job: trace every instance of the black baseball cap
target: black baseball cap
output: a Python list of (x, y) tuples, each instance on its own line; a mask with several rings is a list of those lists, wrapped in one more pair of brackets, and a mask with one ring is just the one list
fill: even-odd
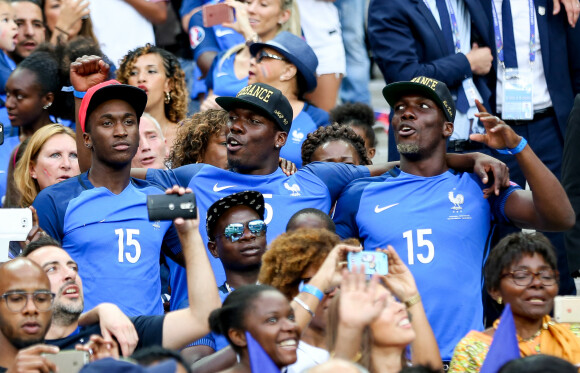
[(263, 196), (260, 192), (252, 190), (235, 193), (227, 196), (220, 199), (211, 205), (207, 212), (206, 223), (206, 227), (207, 235), (210, 240), (213, 240), (213, 231), (218, 220), (227, 210), (235, 206), (242, 205), (247, 206), (256, 211), (261, 219), (264, 219), (265, 204)]
[(247, 86), (238, 92), (237, 97), (222, 96), (216, 98), (216, 102), (224, 109), (228, 111), (237, 108), (244, 108), (252, 110), (272, 120), (285, 132), (289, 132), (292, 123), (293, 111), (288, 99), (283, 95), (281, 91), (269, 85), (262, 83), (256, 83)]
[(386, 86), (383, 90), (383, 96), (392, 108), (402, 96), (412, 94), (420, 94), (434, 101), (440, 108), (449, 122), (453, 123), (455, 118), (456, 112), (455, 104), (451, 94), (446, 84), (435, 79), (422, 76), (413, 78), (411, 81), (404, 81), (392, 83)]

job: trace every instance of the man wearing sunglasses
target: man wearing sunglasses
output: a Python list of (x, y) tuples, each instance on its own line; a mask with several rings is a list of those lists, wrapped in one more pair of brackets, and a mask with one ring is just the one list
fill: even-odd
[(26, 366), (28, 371), (55, 371), (56, 367), (45, 359), (41, 354), (46, 353), (57, 353), (59, 348), (40, 344), (44, 339), (50, 325), (54, 295), (51, 291), (50, 283), (46, 275), (38, 265), (25, 258), (18, 258), (0, 265), (0, 373), (8, 370), (21, 371)]
[[(256, 191), (244, 191), (226, 196), (213, 203), (208, 211), (206, 221), (206, 230), (208, 237), (208, 248), (213, 257), (218, 258), (223, 265), (225, 272), (225, 280), (219, 287), (219, 294), (222, 301), (234, 290), (244, 285), (256, 284), (260, 269), (262, 257), (267, 247), (266, 236), (267, 226), (264, 220), (265, 205), (263, 195)], [(224, 336), (211, 332), (205, 337), (195, 342), (193, 346), (183, 351), (186, 356), (190, 356), (192, 360), (196, 360), (227, 347), (228, 343)], [(179, 308), (186, 306), (182, 304)]]

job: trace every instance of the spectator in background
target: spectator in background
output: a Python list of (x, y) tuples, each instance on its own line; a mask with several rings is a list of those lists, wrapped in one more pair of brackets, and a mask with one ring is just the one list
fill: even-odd
[(155, 168), (162, 169), (166, 168), (165, 162), (169, 151), (166, 140), (159, 124), (151, 115), (144, 113), (141, 117), (139, 125), (139, 147), (132, 161), (131, 166), (133, 168)]
[(329, 112), (329, 121), (332, 123), (337, 123), (350, 126), (357, 134), (363, 138), (369, 159), (374, 158), (376, 152), (377, 140), (373, 128), (375, 121), (374, 111), (370, 106), (364, 103), (356, 102), (358, 103), (347, 103), (337, 106)]
[[(317, 70), (318, 80), (318, 85), (315, 91), (308, 95), (308, 99), (315, 105), (328, 112), (336, 105), (341, 82), (346, 72), (346, 60), (338, 11), (333, 2), (324, 0), (296, 0), (299, 6), (301, 25), (307, 42), (315, 52), (319, 62)], [(356, 18), (356, 14), (348, 16)]]
[[(52, 123), (51, 113), (57, 114), (57, 105), (53, 105), (61, 87), (58, 72), (58, 64), (53, 55), (47, 52), (37, 51), (22, 61), (10, 76), (6, 85), (7, 94), (6, 107), (12, 126), (18, 129), (18, 136), (8, 137), (0, 148), (0, 171), (4, 166), (7, 171), (4, 175), (0, 174), (0, 196), (4, 196), (7, 189), (7, 180), (14, 181), (13, 175), (8, 168), (9, 160), (14, 160), (14, 154), (18, 145), (31, 136), (39, 129), (44, 126)], [(15, 167), (15, 162), (12, 162), (11, 167)]]
[(42, 6), (47, 32), (47, 38), (51, 44), (56, 45), (59, 43), (64, 43), (72, 40), (78, 36), (88, 37), (98, 44), (98, 42), (94, 33), (92, 23), (90, 16), (89, 1), (65, 0), (42, 0)]
[[(575, 365), (580, 364), (580, 337), (578, 329), (566, 324), (555, 323), (549, 316), (554, 306), (554, 298), (558, 293), (558, 285), (557, 262), (554, 248), (548, 239), (541, 233), (520, 233), (505, 236), (491, 251), (484, 268), (486, 289), (498, 305), (510, 304), (518, 340), (519, 349), (522, 357), (539, 354), (546, 354), (562, 358)], [(487, 355), (500, 319), (494, 322), (493, 327), (482, 332), (471, 331), (456, 345), (449, 372), (468, 372), (479, 371)]]
[(103, 51), (117, 67), (128, 51), (149, 44), (155, 44), (153, 25), (165, 22), (167, 15), (167, 5), (165, 0), (150, 1), (136, 0), (91, 0), (90, 5), (90, 12), (93, 25), (93, 29)]
[(371, 104), (371, 100), (369, 88), (370, 78), (370, 61), (365, 41), (366, 21), (366, 12), (367, 2), (356, 0), (336, 0), (335, 5), (338, 9), (346, 60), (346, 74), (342, 80), (339, 93), (340, 100), (344, 103), (360, 102), (369, 105)]
[(223, 96), (233, 96), (244, 87), (248, 85), (248, 74), (251, 56), (249, 47), (252, 43), (261, 42), (266, 42), (272, 39), (281, 31), (288, 31), (300, 36), (299, 16), (293, 6), (295, 0), (250, 0), (245, 3), (232, 0), (228, 0), (227, 4), (235, 8), (236, 20), (234, 24), (223, 24), (242, 34), (247, 44), (239, 44), (225, 51), (214, 58), (212, 66), (206, 78), (208, 94), (201, 106), (201, 110), (206, 110), (210, 108), (220, 108), (215, 101), (216, 97)]
[(16, 188), (20, 193), (19, 207), (26, 207), (30, 206), (40, 191), (49, 186), (77, 175), (80, 173), (76, 149), (75, 134), (71, 129), (58, 124), (50, 124), (41, 128), (30, 137), (23, 154), (17, 163), (14, 172), (14, 177)]
[(117, 71), (117, 78), (121, 83), (131, 85), (143, 89), (147, 94), (147, 101), (146, 112), (155, 118), (161, 126), (163, 134), (170, 150), (173, 145), (177, 133), (178, 123), (186, 117), (188, 96), (184, 73), (177, 59), (172, 53), (149, 44), (130, 51), (123, 59)]
[(16, 48), (9, 55), (14, 62), (18, 64), (25, 58), (29, 56), (38, 46), (46, 40), (44, 19), (40, 0), (12, 0), (12, 4), (14, 11), (14, 20), (18, 27), (18, 34)]
[(304, 96), (307, 92), (313, 91), (317, 86), (316, 71), (318, 61), (314, 52), (303, 39), (283, 30), (270, 41), (254, 43), (250, 47), (251, 58), (248, 84), (263, 83), (268, 84), (282, 91), (292, 106), (293, 112), (293, 118), (292, 125), (288, 132), (288, 138), (280, 153), (281, 157), (287, 159), (296, 164), (299, 169), (302, 165), (301, 148), (306, 136), (320, 127), (328, 124), (328, 113), (307, 102)]
[(302, 160), (303, 166), (316, 161), (325, 162), (333, 162), (346, 163), (356, 165), (372, 165), (372, 162), (368, 156), (363, 140), (352, 128), (341, 124), (336, 123), (326, 127), (322, 127), (310, 134), (308, 136), (302, 147)]
[(0, 25), (0, 96), (5, 102), (5, 85), (7, 80), (15, 66), (14, 62), (8, 57), (7, 53), (14, 51), (16, 44), (16, 40), (18, 32), (18, 27), (14, 21), (14, 11), (9, 0), (2, 0), (0, 3), (0, 15), (2, 18), (2, 22)]
[[(384, 77), (386, 84), (399, 81), (408, 81), (417, 76), (424, 76), (444, 82), (450, 89), (457, 111), (454, 129), (448, 145), (448, 152), (459, 152), (488, 150), (483, 144), (469, 141), (470, 133), (484, 133), (484, 128), (474, 115), (477, 111), (474, 100), (479, 99), (490, 113), (490, 98), (492, 93), (486, 84), (485, 75), (489, 73), (492, 66), (492, 53), (489, 47), (495, 45), (489, 30), (492, 20), (488, 18), (480, 1), (451, 0), (432, 0), (418, 1), (396, 0), (389, 2), (378, 0), (371, 0), (369, 7), (368, 29), (370, 44), (374, 58)], [(399, 159), (399, 154), (395, 146), (394, 131), (389, 131), (389, 148), (388, 157), (390, 161)]]
[(313, 208), (306, 208), (297, 212), (292, 216), (288, 222), (286, 229), (287, 232), (296, 230), (300, 228), (318, 228), (325, 229), (333, 233), (336, 231), (336, 227), (329, 215), (325, 213), (320, 210)]
[(181, 122), (173, 148), (169, 157), (169, 162), (172, 168), (176, 168), (184, 165), (196, 163), (206, 163), (222, 169), (227, 169), (226, 135), (229, 131), (227, 125), (229, 121), (229, 116), (227, 111), (221, 109), (212, 109), (192, 115)]

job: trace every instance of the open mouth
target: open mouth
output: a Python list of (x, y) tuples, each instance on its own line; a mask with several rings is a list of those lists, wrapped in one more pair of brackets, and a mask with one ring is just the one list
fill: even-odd
[(227, 142), (227, 150), (231, 152), (234, 152), (238, 150), (242, 147), (242, 144), (232, 137), (228, 137)]
[(398, 132), (401, 137), (408, 137), (416, 133), (416, 130), (414, 129), (410, 126), (406, 124), (402, 124), (400, 127)]
[(296, 350), (297, 348), (298, 341), (294, 338), (290, 338), (282, 341), (278, 343), (278, 346), (283, 349), (288, 350)]

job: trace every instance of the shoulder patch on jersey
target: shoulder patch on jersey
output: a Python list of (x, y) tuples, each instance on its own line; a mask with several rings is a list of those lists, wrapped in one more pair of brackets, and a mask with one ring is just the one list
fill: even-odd
[(189, 35), (190, 45), (192, 49), (194, 49), (199, 45), (201, 44), (205, 37), (205, 31), (202, 27), (198, 26), (193, 26), (189, 31)]

